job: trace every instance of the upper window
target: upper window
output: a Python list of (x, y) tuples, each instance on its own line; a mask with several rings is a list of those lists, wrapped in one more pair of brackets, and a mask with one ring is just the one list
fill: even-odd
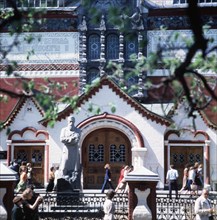
[[(28, 0), (24, 1), (20, 0), (16, 0), (16, 5), (19, 7), (68, 7), (73, 6), (73, 3), (68, 3), (71, 1), (65, 0), (33, 0)], [(0, 0), (0, 8), (4, 8), (11, 7), (11, 5), (9, 1), (7, 0)]]
[(106, 44), (106, 58), (109, 59), (118, 59), (119, 57), (119, 37), (117, 35), (113, 34), (109, 34), (107, 37)]
[[(173, 4), (187, 4), (188, 2), (188, 0), (173, 0)], [(216, 3), (217, 1), (217, 0), (199, 0), (196, 2), (201, 3)]]
[(131, 55), (133, 54), (137, 54), (138, 52), (138, 45), (137, 36), (135, 35), (127, 35), (125, 38), (125, 59), (128, 60), (129, 60)]
[(87, 75), (87, 79), (85, 80), (87, 80), (87, 84), (90, 84), (94, 82), (94, 80), (98, 78), (100, 74), (99, 75), (99, 70), (95, 68), (93, 68), (89, 70)]
[(97, 34), (93, 34), (89, 36), (88, 43), (88, 58), (92, 60), (95, 59), (99, 59), (100, 57), (100, 38)]

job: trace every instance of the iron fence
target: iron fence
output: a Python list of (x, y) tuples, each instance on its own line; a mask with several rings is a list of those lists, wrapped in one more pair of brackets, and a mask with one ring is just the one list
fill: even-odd
[[(163, 193), (157, 193), (156, 204), (156, 206), (157, 220), (195, 220), (194, 205), (195, 201), (198, 196), (193, 196), (193, 197), (188, 194), (181, 194), (177, 199), (175, 198), (170, 199), (167, 194)], [(217, 210), (217, 198), (216, 194), (212, 193), (211, 192), (209, 198), (211, 199), (212, 205), (215, 210)], [(214, 220), (217, 220), (217, 216), (215, 213), (214, 217)]]
[[(40, 219), (57, 219), (64, 220), (68, 219), (79, 220), (84, 220), (89, 219), (94, 220), (103, 219), (104, 214), (103, 210), (103, 206), (105, 199), (105, 194), (99, 193), (50, 193), (48, 194), (41, 194), (43, 197), (43, 203), (39, 207), (39, 213)], [(125, 220), (128, 219), (128, 198), (126, 194), (116, 194), (113, 200), (115, 207), (115, 219)]]
[[(43, 198), (43, 203), (39, 207), (39, 215), (41, 220), (55, 219), (64, 220), (72, 219), (75, 220), (96, 220), (103, 219), (104, 214), (103, 210), (103, 206), (105, 199), (105, 194), (99, 193), (91, 193), (50, 193), (48, 194), (44, 193), (40, 193)], [(156, 204), (156, 208), (157, 220), (195, 220), (194, 207), (195, 200), (199, 196), (194, 196), (192, 197), (188, 194), (181, 194), (178, 199), (175, 198), (169, 199), (167, 191), (157, 191)], [(115, 217), (116, 220), (128, 220), (128, 198), (127, 194), (116, 194), (113, 199), (116, 208)], [(217, 194), (213, 192), (209, 196), (212, 202), (212, 205), (215, 210), (217, 210)], [(217, 215), (215, 215), (213, 220), (217, 220)]]

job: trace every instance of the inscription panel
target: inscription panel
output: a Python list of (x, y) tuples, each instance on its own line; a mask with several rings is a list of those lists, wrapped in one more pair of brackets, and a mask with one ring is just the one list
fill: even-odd
[[(13, 46), (12, 49), (6, 58), (10, 60), (14, 60), (21, 64), (39, 64), (48, 63), (53, 64), (53, 63), (57, 64), (58, 63), (62, 64), (67, 63), (78, 63), (79, 55), (79, 33), (75, 32), (72, 33), (68, 32), (36, 32), (32, 33), (28, 33), (22, 34), (17, 38), (6, 33), (0, 34), (0, 44), (3, 50), (7, 51), (14, 42), (18, 42), (17, 46)], [(32, 42), (28, 43), (28, 41), (29, 40)], [(30, 55), (28, 59), (26, 58)]]

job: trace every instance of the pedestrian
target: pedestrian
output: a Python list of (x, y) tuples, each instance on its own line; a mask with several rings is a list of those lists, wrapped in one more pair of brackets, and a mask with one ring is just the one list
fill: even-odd
[(9, 168), (13, 170), (13, 161), (10, 161), (9, 166)]
[(184, 169), (183, 172), (183, 176), (182, 187), (179, 192), (180, 194), (183, 190), (187, 190), (188, 188), (187, 184), (188, 176), (189, 168), (189, 164), (186, 164)]
[[(42, 202), (42, 198), (39, 202), (38, 200), (38, 205), (36, 206), (34, 210), (27, 208), (24, 207), (24, 211), (25, 213), (26, 219), (35, 220), (39, 220), (39, 216), (38, 209), (39, 204)], [(28, 198), (27, 201), (30, 205), (34, 205), (34, 204), (36, 201), (38, 197), (39, 196), (40, 196), (38, 192), (37, 194), (34, 190), (34, 186), (32, 185), (28, 185), (28, 189), (29, 187), (32, 191), (32, 196), (29, 200)]]
[(46, 188), (46, 192), (52, 192), (52, 191), (54, 187), (55, 173), (55, 169), (53, 166), (50, 168), (49, 179), (48, 184)]
[(59, 172), (59, 166), (57, 166), (54, 173), (55, 177), (54, 182), (54, 190), (57, 190), (57, 182), (60, 177)]
[(19, 172), (20, 174), (23, 169), (24, 168), (25, 168), (27, 163), (25, 162), (27, 161), (22, 161), (20, 167), (19, 168)]
[(196, 220), (212, 220), (213, 218), (214, 209), (212, 207), (210, 199), (208, 198), (209, 192), (209, 190), (207, 189), (203, 189), (202, 192), (201, 196), (196, 199), (195, 202), (195, 206), (194, 210), (196, 215)]
[(122, 165), (120, 172), (119, 179), (118, 180), (118, 184), (121, 182), (124, 177), (124, 173), (126, 165)]
[(199, 181), (199, 186), (203, 188), (204, 184), (203, 179), (203, 164), (199, 164), (197, 172), (198, 177)]
[(28, 185), (31, 185), (32, 183), (32, 167), (31, 163), (27, 163), (27, 179)]
[(203, 168), (202, 170), (203, 165), (202, 164), (198, 164), (198, 166), (194, 169), (196, 169), (195, 182), (199, 190), (200, 187), (200, 189), (203, 188), (203, 182), (202, 177), (203, 173), (202, 175), (203, 171)]
[(196, 195), (195, 191), (197, 191), (197, 186), (195, 182), (196, 172), (195, 166), (191, 166), (189, 169), (188, 178), (188, 189), (190, 192), (191, 196), (194, 195)]
[(16, 158), (13, 162), (13, 166), (10, 168), (13, 170), (18, 173), (19, 173), (19, 163), (18, 165)]
[(102, 187), (101, 192), (104, 193), (105, 188), (107, 185), (108, 183), (111, 189), (112, 188), (114, 191), (114, 188), (111, 181), (111, 169), (110, 171), (111, 167), (110, 164), (107, 164), (104, 166), (105, 172), (104, 182)]
[(172, 190), (174, 189), (176, 194), (176, 198), (178, 198), (178, 186), (177, 181), (179, 174), (178, 176), (178, 172), (175, 168), (174, 170), (174, 165), (172, 164), (171, 163), (170, 168), (167, 173), (166, 178), (168, 182), (169, 186), (169, 197), (171, 200), (172, 196)]
[(20, 193), (24, 191), (27, 187), (27, 168), (26, 166), (22, 166), (19, 170), (20, 171), (20, 175), (19, 182), (16, 187), (15, 190), (16, 193)]
[(13, 201), (14, 207), (13, 205), (11, 216), (11, 220), (22, 220), (26, 219), (24, 213), (22, 202), (23, 201), (22, 198), (23, 197), (17, 196), (15, 197), (14, 197)]
[(104, 220), (114, 220), (115, 206), (115, 205), (112, 200), (115, 195), (115, 194), (114, 190), (111, 189), (110, 188), (106, 194), (106, 199), (104, 203), (103, 208), (105, 214), (104, 216)]
[(118, 184), (115, 190), (116, 193), (120, 191), (122, 192), (122, 190), (123, 192), (126, 186), (126, 182), (124, 177), (126, 176), (130, 167), (127, 165), (125, 166), (121, 169), (121, 170), (119, 179)]
[[(126, 176), (126, 175), (131, 172), (132, 172), (134, 168), (132, 164), (130, 167), (129, 165), (129, 168), (125, 171), (124, 176), (124, 181)], [(125, 186), (124, 193), (128, 193), (129, 191), (129, 185), (125, 180)]]
[(41, 204), (43, 200), (41, 196), (38, 195), (33, 203), (31, 203), (34, 196), (34, 193), (32, 189), (31, 188), (27, 188), (22, 194), (21, 196), (22, 196), (23, 201), (22, 205), (23, 203), (24, 214), (26, 218), (26, 219), (31, 220), (35, 220), (37, 219), (35, 215), (35, 211), (39, 205), (40, 204)]

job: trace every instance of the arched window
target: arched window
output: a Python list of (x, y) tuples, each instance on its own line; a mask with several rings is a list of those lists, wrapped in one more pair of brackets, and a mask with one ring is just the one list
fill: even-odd
[(87, 74), (87, 84), (89, 84), (93, 83), (94, 80), (99, 77), (99, 70), (95, 68), (93, 68), (89, 70)]
[(109, 34), (107, 37), (106, 44), (106, 58), (109, 59), (118, 59), (119, 57), (119, 37), (117, 35), (113, 34)]
[(89, 36), (88, 41), (88, 59), (92, 59), (90, 60), (96, 59), (100, 59), (100, 39), (99, 35), (95, 34), (93, 34)]
[(135, 34), (131, 35), (133, 34), (128, 34), (127, 36), (126, 34), (124, 48), (125, 59), (128, 60), (129, 60), (131, 55), (134, 54), (138, 54), (138, 43), (137, 36)]

